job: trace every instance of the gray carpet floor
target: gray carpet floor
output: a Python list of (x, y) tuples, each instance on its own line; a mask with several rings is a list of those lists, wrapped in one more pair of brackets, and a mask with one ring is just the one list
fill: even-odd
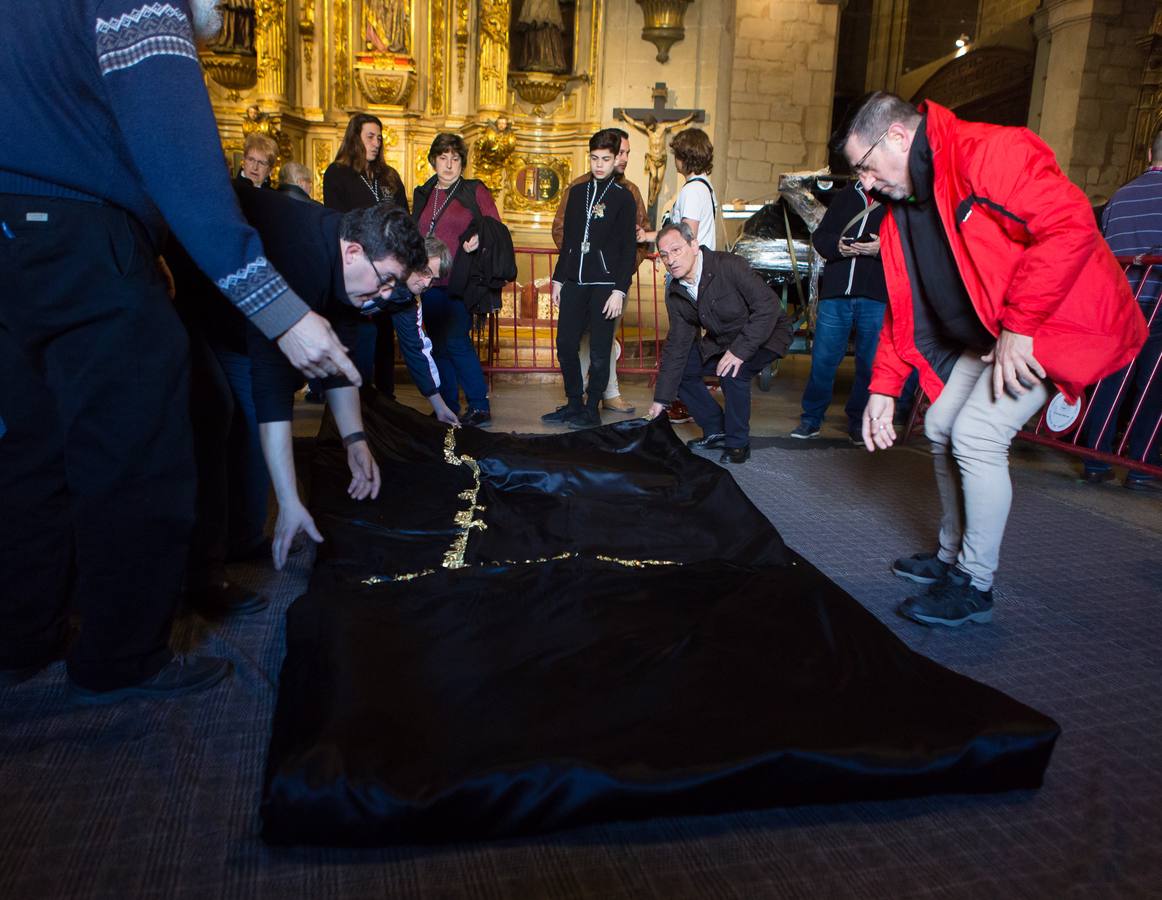
[(1042, 790), (1025, 793), (780, 809), (734, 815), (621, 824), (501, 843), (365, 851), (268, 849), (257, 837), (261, 777), (282, 654), (284, 610), (304, 587), (313, 551), (300, 552), (281, 575), (262, 565), (234, 567), (235, 579), (262, 586), (274, 600), (267, 612), (225, 623), (179, 621), (174, 640), (232, 658), (237, 672), (229, 684), (187, 701), (78, 710), (68, 706), (61, 663), (20, 687), (0, 691), (0, 898), (259, 897), (555, 898), (1032, 897), (1162, 897), (1162, 501), (1113, 488), (1080, 488), (1054, 465), (1022, 464), (1020, 451), (1014, 470), (1016, 499), (1004, 548), (994, 624), (955, 631), (925, 629), (899, 619), (893, 611), (908, 587), (887, 571), (892, 557), (931, 548), (937, 501), (926, 455), (907, 448), (873, 456), (832, 442), (757, 441), (752, 461), (732, 472), (792, 547), (813, 561), (916, 650), (1053, 715), (1064, 728)]

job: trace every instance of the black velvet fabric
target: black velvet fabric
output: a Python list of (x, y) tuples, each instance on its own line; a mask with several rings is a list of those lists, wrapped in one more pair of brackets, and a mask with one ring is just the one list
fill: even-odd
[(378, 503), (361, 505), (347, 499), (345, 460), (332, 429), (321, 441), (313, 472), (312, 508), (327, 537), (309, 591), (288, 613), (288, 644), (269, 754), (262, 813), (264, 838), (278, 844), (377, 845), (504, 837), (607, 821), (940, 792), (1004, 791), (1039, 787), (1059, 729), (1052, 720), (999, 692), (951, 672), (909, 650), (862, 607), (784, 543), (725, 470), (686, 451), (665, 421), (631, 422), (562, 436), (518, 437), (459, 430), (454, 453), (479, 461), (481, 488), (462, 569), (441, 566), (475, 482), (470, 466), (445, 461), (446, 428), (380, 398), (364, 417), (386, 483)]

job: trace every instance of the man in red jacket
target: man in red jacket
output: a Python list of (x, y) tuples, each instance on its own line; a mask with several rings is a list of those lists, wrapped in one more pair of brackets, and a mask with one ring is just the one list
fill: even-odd
[(917, 108), (891, 94), (877, 92), (862, 100), (834, 141), (863, 185), (891, 205), (881, 231), (881, 248), (889, 299), (861, 426), (868, 451), (890, 448), (896, 437), (892, 424), (895, 400), (913, 365), (932, 404), (925, 419), (942, 508), (938, 550), (895, 561), (893, 573), (930, 587), (900, 604), (900, 614), (922, 623), (955, 626), (992, 619), (992, 583), (1011, 500), (1007, 449), (1019, 429), (1047, 401), (1049, 381), (1072, 400), (1088, 385), (1129, 363), (1143, 343), (1147, 329), (1122, 273), (1098, 231), (1087, 198), (1058, 168), (1052, 151), (1028, 129), (965, 122), (931, 101)]

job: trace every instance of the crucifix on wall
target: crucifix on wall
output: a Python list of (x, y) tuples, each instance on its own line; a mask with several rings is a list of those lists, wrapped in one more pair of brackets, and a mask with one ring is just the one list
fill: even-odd
[(613, 118), (623, 120), (646, 135), (649, 144), (645, 159), (645, 170), (648, 181), (647, 201), (651, 223), (656, 221), (656, 205), (667, 162), (665, 136), (672, 130), (692, 122), (705, 122), (705, 111), (700, 109), (671, 109), (666, 107), (667, 91), (665, 82), (658, 82), (651, 91), (653, 102), (652, 108), (636, 109), (617, 108), (613, 110)]

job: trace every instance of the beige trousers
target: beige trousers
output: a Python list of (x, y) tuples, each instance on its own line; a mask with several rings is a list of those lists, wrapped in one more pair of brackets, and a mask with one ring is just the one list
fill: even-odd
[(971, 576), (973, 585), (982, 590), (990, 589), (999, 560), (999, 551), (1011, 505), (1012, 491), (1008, 465), (1009, 447), (1018, 430), (1043, 406), (1049, 393), (1044, 382), (1017, 398), (1005, 393), (998, 399), (993, 397), (993, 365), (983, 363), (978, 353), (966, 352), (958, 359), (940, 396), (925, 414), (925, 433), (930, 442), (942, 512), (939, 537), (939, 559), (955, 564)]

